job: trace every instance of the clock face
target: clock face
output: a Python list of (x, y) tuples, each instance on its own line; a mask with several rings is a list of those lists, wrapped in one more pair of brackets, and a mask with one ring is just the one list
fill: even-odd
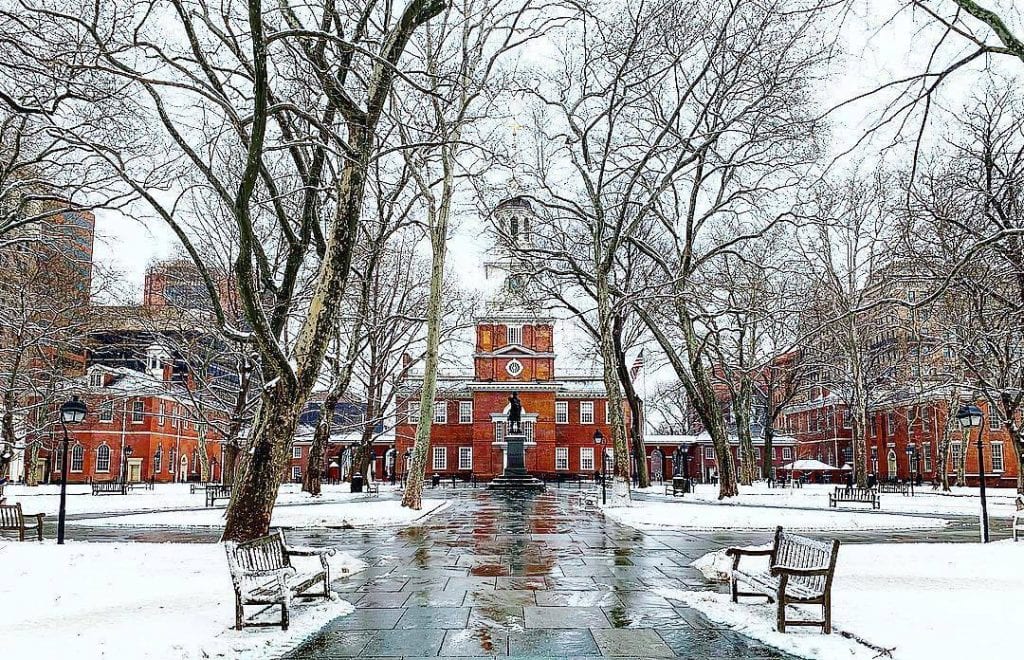
[(519, 376), (523, 371), (523, 367), (522, 363), (517, 360), (512, 360), (506, 364), (506, 370), (509, 375), (515, 377)]

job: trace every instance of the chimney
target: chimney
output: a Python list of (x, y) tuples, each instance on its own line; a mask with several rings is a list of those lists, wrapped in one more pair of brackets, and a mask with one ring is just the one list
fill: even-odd
[(412, 356), (407, 352), (402, 354), (402, 367), (403, 371), (407, 371), (412, 363)]
[(173, 380), (174, 372), (174, 366), (172, 361), (165, 361), (162, 366), (162, 378), (165, 383), (169, 383)]

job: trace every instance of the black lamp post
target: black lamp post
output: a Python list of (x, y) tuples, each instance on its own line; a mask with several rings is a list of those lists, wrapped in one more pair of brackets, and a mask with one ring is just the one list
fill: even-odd
[(126, 489), (126, 485), (128, 481), (127, 473), (128, 469), (128, 459), (133, 455), (133, 450), (131, 446), (125, 445), (122, 452), (122, 462), (121, 479), (122, 493), (124, 493)]
[(594, 433), (594, 442), (600, 449), (602, 462), (601, 469), (602, 501), (602, 505), (606, 504), (606, 466), (605, 455), (603, 445), (604, 436), (598, 428)]
[(916, 444), (913, 442), (909, 442), (906, 447), (906, 451), (908, 459), (908, 470), (910, 482), (911, 495), (914, 496), (914, 489), (916, 478), (915, 471), (916, 473), (916, 459), (917, 453)]
[(973, 404), (969, 404), (961, 407), (957, 414), (957, 419), (963, 431), (965, 450), (968, 443), (970, 428), (978, 427), (978, 436), (977, 441), (979, 478), (981, 505), (981, 521), (982, 543), (989, 543), (989, 532), (987, 511), (984, 460), (982, 437), (982, 430), (983, 414), (980, 408)]
[(60, 409), (61, 423), (63, 431), (61, 485), (59, 506), (57, 540), (57, 544), (63, 544), (64, 540), (66, 509), (66, 490), (69, 466), (69, 437), (67, 424), (77, 424), (83, 421), (87, 412), (87, 406), (79, 400), (79, 396), (73, 396), (70, 400), (61, 405)]
[(403, 463), (403, 472), (402, 479), (403, 487), (406, 483), (410, 464), (411, 456), (411, 450), (407, 449), (403, 455), (404, 460)]

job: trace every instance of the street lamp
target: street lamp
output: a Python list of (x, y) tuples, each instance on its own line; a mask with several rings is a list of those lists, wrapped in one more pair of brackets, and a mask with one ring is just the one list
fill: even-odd
[(598, 428), (594, 433), (594, 442), (599, 448), (600, 446), (602, 463), (601, 468), (602, 501), (602, 505), (606, 504), (606, 463), (603, 445), (604, 436)]
[(908, 470), (910, 481), (911, 496), (914, 496), (916, 458), (917, 454), (916, 444), (913, 442), (909, 442), (906, 447), (906, 451), (908, 459)]
[(66, 490), (69, 466), (69, 437), (67, 424), (77, 424), (83, 421), (87, 412), (87, 406), (79, 400), (79, 396), (72, 396), (70, 400), (61, 405), (60, 410), (61, 423), (63, 431), (61, 485), (59, 506), (57, 540), (57, 544), (64, 544), (64, 538), (66, 510)]
[(980, 408), (973, 404), (969, 404), (961, 407), (957, 414), (957, 419), (963, 431), (965, 450), (969, 439), (970, 428), (978, 427), (977, 445), (978, 453), (978, 461), (981, 507), (981, 521), (982, 543), (989, 543), (989, 534), (987, 510), (982, 431), (983, 414)]
[(122, 459), (121, 482), (122, 490), (122, 494), (124, 494), (128, 480), (127, 475), (129, 461), (127, 460), (133, 455), (133, 450), (131, 446), (125, 445), (122, 452), (123, 456)]

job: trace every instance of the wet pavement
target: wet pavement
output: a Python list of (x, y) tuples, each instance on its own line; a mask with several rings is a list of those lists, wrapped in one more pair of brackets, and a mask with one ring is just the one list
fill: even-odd
[(430, 657), (594, 657), (785, 658), (790, 657), (715, 625), (696, 612), (655, 594), (653, 588), (715, 589), (689, 564), (700, 555), (733, 542), (734, 537), (677, 533), (643, 533), (604, 520), (602, 515), (570, 505), (568, 498), (554, 490), (532, 496), (480, 491), (463, 493), (452, 507), (419, 526), (390, 534), (364, 533), (357, 544), (350, 537), (343, 547), (370, 564), (367, 570), (333, 584), (358, 609), (352, 614), (335, 620), (287, 657), (299, 659)]

